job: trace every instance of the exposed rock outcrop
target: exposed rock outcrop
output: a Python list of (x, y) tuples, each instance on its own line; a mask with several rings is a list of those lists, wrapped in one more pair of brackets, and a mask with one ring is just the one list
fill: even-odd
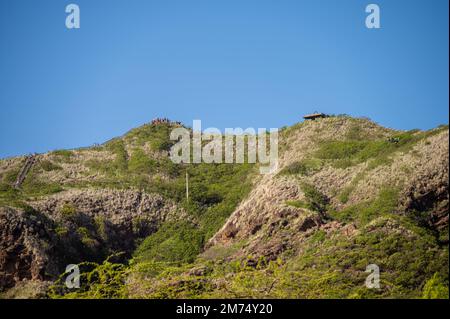
[(9, 208), (0, 208), (0, 288), (9, 288), (24, 280), (44, 280), (53, 278), (63, 270), (67, 264), (90, 260), (99, 261), (116, 252), (124, 252), (128, 258), (136, 246), (136, 240), (147, 236), (156, 231), (163, 222), (178, 219), (188, 219), (186, 213), (171, 202), (164, 200), (159, 194), (150, 194), (129, 190), (91, 190), (73, 190), (48, 197), (42, 200), (29, 203), (34, 207), (27, 212)]
[(35, 214), (8, 208), (0, 208), (0, 288), (6, 288), (14, 286), (15, 284), (24, 280), (44, 280), (50, 276), (58, 274), (58, 270), (54, 262), (51, 257), (57, 237), (51, 232), (54, 224), (50, 220), (39, 214)]
[[(427, 212), (426, 220), (432, 229), (448, 229), (448, 151), (449, 134), (447, 129), (422, 140), (405, 152), (394, 152), (385, 164), (369, 169), (367, 161), (347, 168), (337, 168), (326, 166), (318, 171), (302, 176), (275, 174), (262, 176), (247, 199), (239, 205), (224, 225), (207, 243), (206, 250), (214, 246), (230, 246), (242, 240), (246, 242), (243, 248), (235, 253), (231, 258), (238, 258), (249, 254), (266, 257), (272, 259), (289, 247), (300, 247), (303, 239), (316, 229), (330, 229), (330, 220), (325, 220), (315, 212), (302, 208), (288, 207), (288, 201), (304, 201), (305, 197), (300, 185), (301, 180), (312, 184), (330, 200), (331, 208), (338, 211), (350, 206), (375, 199), (382, 188), (387, 186), (400, 190), (398, 212), (406, 214), (411, 211)], [(305, 158), (317, 149), (317, 138), (345, 139), (352, 122), (344, 119), (325, 119), (314, 123), (305, 123), (296, 131), (289, 134), (286, 140), (290, 142), (280, 157), (280, 169)], [(388, 130), (368, 122), (363, 132), (367, 138), (384, 138), (390, 134)], [(343, 225), (332, 220), (332, 228), (351, 235), (357, 230), (354, 224)], [(338, 195), (347, 188), (352, 190), (344, 204)], [(266, 247), (284, 247), (275, 250)]]

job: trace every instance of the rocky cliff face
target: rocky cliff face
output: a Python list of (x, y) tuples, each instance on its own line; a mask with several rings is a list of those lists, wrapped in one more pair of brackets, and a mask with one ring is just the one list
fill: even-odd
[[(447, 130), (423, 138), (405, 151), (395, 151), (390, 154), (387, 162), (371, 167), (371, 159), (345, 168), (335, 167), (321, 163), (309, 172), (283, 174), (283, 169), (302, 160), (311, 162), (317, 160), (318, 138), (345, 141), (353, 124), (346, 119), (326, 119), (318, 123), (308, 122), (294, 132), (284, 135), (289, 148), (283, 152), (280, 163), (281, 169), (277, 174), (263, 176), (245, 201), (241, 203), (224, 225), (208, 242), (207, 249), (216, 246), (229, 246), (241, 241), (246, 241), (244, 248), (236, 252), (237, 256), (246, 256), (250, 254), (275, 259), (285, 250), (301, 247), (301, 242), (312, 233), (321, 230), (328, 231), (332, 229), (350, 235), (358, 230), (356, 222), (345, 223), (331, 218), (328, 213), (321, 214), (308, 207), (295, 207), (296, 203), (308, 202), (301, 184), (313, 185), (328, 203), (328, 210), (343, 210), (356, 204), (375, 200), (381, 191), (387, 187), (395, 188), (399, 195), (396, 205), (396, 214), (404, 215), (416, 212), (425, 212), (423, 222), (436, 231), (448, 229), (448, 146), (449, 136)], [(365, 134), (365, 140), (388, 138), (392, 133), (385, 129), (371, 124), (360, 134)], [(343, 193), (347, 197), (342, 200)]]
[(0, 208), (0, 233), (1, 237), (0, 250), (0, 286), (6, 288), (14, 286), (15, 284), (24, 280), (45, 280), (50, 275), (56, 276), (59, 270), (51, 260), (51, 252), (56, 238), (52, 232), (52, 222), (43, 216), (38, 216), (8, 208)]
[(171, 202), (163, 199), (160, 194), (149, 194), (128, 190), (70, 190), (35, 201), (29, 201), (30, 206), (24, 210), (9, 208), (0, 208), (1, 249), (0, 258), (0, 287), (9, 288), (25, 280), (53, 280), (69, 264), (76, 264), (86, 260), (99, 261), (116, 252), (125, 252), (124, 256), (129, 258), (136, 247), (136, 241), (144, 238), (156, 231), (162, 223), (182, 219), (189, 219), (184, 211)]

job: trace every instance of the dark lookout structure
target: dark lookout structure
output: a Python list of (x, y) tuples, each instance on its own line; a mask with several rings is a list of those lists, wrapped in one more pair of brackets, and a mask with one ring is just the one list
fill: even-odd
[(314, 113), (305, 115), (302, 117), (306, 120), (314, 120), (318, 118), (325, 118), (329, 116), (323, 113), (320, 113), (316, 112)]

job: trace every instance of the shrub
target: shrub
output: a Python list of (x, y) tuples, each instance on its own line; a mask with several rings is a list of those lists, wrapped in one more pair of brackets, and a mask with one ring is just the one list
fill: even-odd
[(448, 281), (444, 282), (441, 277), (438, 273), (435, 273), (432, 278), (428, 280), (425, 284), (423, 288), (423, 292), (422, 297), (425, 299), (449, 299), (449, 288)]
[(366, 224), (375, 218), (381, 216), (392, 215), (395, 211), (397, 207), (398, 194), (398, 190), (394, 188), (386, 187), (380, 190), (378, 197), (374, 200), (357, 204), (346, 208), (344, 210), (337, 212), (330, 212), (331, 216), (336, 219), (343, 222), (349, 222), (353, 221), (360, 225), (364, 225)]
[(45, 171), (61, 170), (62, 168), (61, 166), (57, 165), (52, 162), (48, 160), (42, 160), (40, 163), (41, 168)]
[(67, 235), (69, 231), (67, 227), (63, 226), (57, 226), (55, 229), (55, 233), (56, 233), (58, 237), (63, 237)]
[(318, 190), (312, 185), (307, 183), (302, 183), (301, 186), (302, 191), (304, 192), (305, 198), (307, 202), (308, 208), (314, 211), (321, 213), (323, 213), (327, 211), (329, 202), (328, 198)]
[(152, 140), (150, 144), (152, 149), (159, 151), (169, 151), (170, 149), (174, 144), (173, 142), (169, 140), (165, 140), (155, 139), (156, 140)]
[(147, 155), (145, 154), (143, 150), (139, 149), (135, 149), (128, 163), (128, 169), (130, 172), (137, 173), (143, 173), (148, 174), (152, 172), (155, 168), (156, 162)]
[(304, 202), (305, 201), (296, 200), (292, 200), (290, 201), (286, 201), (286, 205), (287, 205), (298, 208), (305, 208), (309, 209), (310, 208), (309, 204)]
[(112, 174), (116, 172), (111, 172), (111, 170), (120, 171), (118, 172), (123, 172), (127, 170), (128, 165), (127, 161), (128, 157), (123, 140), (119, 139), (117, 139), (110, 141), (107, 145), (107, 149), (115, 155), (115, 159), (113, 163), (108, 168)]
[(25, 194), (29, 196), (41, 196), (53, 194), (57, 193), (62, 191), (64, 189), (57, 183), (51, 183), (45, 182), (35, 178), (32, 176), (27, 176), (27, 177), (22, 185), (22, 188)]
[(54, 299), (66, 298), (67, 299), (100, 299), (123, 298), (127, 297), (127, 292), (125, 284), (126, 278), (128, 277), (129, 269), (126, 265), (111, 262), (110, 259), (118, 255), (112, 255), (101, 264), (90, 262), (85, 262), (78, 264), (80, 271), (80, 289), (68, 289), (65, 284), (67, 273), (61, 274), (59, 278), (50, 286), (48, 296)]
[(194, 183), (190, 188), (190, 199), (200, 204), (201, 205), (207, 205), (205, 206), (213, 205), (219, 203), (223, 200), (222, 196), (217, 192), (213, 190), (207, 189), (209, 188), (205, 185), (198, 183)]
[(350, 186), (348, 187), (346, 187), (338, 196), (339, 201), (344, 204), (348, 202), (350, 195), (354, 188), (355, 187)]
[(61, 160), (65, 161), (69, 161), (74, 155), (73, 151), (69, 150), (55, 150), (57, 151), (53, 151), (51, 154), (57, 157)]
[(18, 207), (22, 209), (24, 213), (30, 216), (41, 217), (42, 217), (42, 213), (41, 213), (33, 208), (33, 207), (25, 203), (20, 203), (19, 205), (18, 203)]
[(108, 233), (107, 222), (104, 216), (97, 216), (95, 217), (94, 218), (94, 224), (97, 233), (103, 241), (107, 241), (109, 238)]
[(91, 239), (91, 235), (89, 231), (86, 227), (79, 227), (77, 230), (77, 232), (80, 238), (82, 243), (87, 247), (91, 249), (95, 247), (96, 242), (92, 237)]
[(16, 180), (19, 173), (19, 169), (11, 169), (13, 170), (9, 170), (3, 174), (3, 178), (4, 183), (9, 184), (13, 184)]
[(325, 241), (326, 237), (326, 232), (323, 230), (317, 230), (311, 237), (311, 241), (314, 242), (321, 242)]
[(77, 212), (76, 213), (76, 209), (73, 205), (69, 204), (65, 204), (61, 207), (60, 212), (60, 214), (65, 217), (70, 217), (74, 216)]
[(137, 249), (134, 255), (138, 261), (153, 261), (176, 262), (181, 263), (188, 262), (192, 262), (199, 253), (200, 253), (203, 242), (203, 237), (199, 230), (188, 222), (178, 222), (176, 223), (166, 223), (161, 226), (157, 232), (147, 237)]
[(4, 183), (0, 183), (0, 204), (3, 204), (17, 206), (18, 202), (20, 201), (22, 197), (20, 191), (14, 188), (10, 185)]
[(290, 175), (297, 174), (304, 175), (308, 175), (320, 169), (321, 164), (320, 161), (312, 159), (306, 159), (299, 162), (295, 162), (287, 166), (280, 171), (280, 174)]
[(183, 171), (182, 168), (182, 164), (178, 164), (174, 163), (169, 159), (165, 160), (163, 159), (157, 163), (158, 171), (167, 174), (168, 176), (172, 178), (176, 178), (180, 176)]

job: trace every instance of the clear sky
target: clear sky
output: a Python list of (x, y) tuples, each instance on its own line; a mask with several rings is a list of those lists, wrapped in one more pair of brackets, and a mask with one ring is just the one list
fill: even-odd
[[(279, 127), (300, 121), (302, 115), (316, 110), (328, 113), (366, 116), (385, 126), (400, 129), (428, 129), (448, 122), (449, 84), (448, 0), (390, 0), (386, 1), (358, 0), (145, 0), (0, 0), (0, 157), (92, 145), (119, 135), (158, 116), (164, 116), (192, 125), (193, 118), (203, 120), (203, 127), (213, 126), (222, 130), (227, 127)], [(373, 1), (381, 7), (381, 29), (366, 29), (365, 24), (365, 6)], [(67, 30), (65, 8), (68, 3), (77, 3), (81, 10), (81, 29)]]

